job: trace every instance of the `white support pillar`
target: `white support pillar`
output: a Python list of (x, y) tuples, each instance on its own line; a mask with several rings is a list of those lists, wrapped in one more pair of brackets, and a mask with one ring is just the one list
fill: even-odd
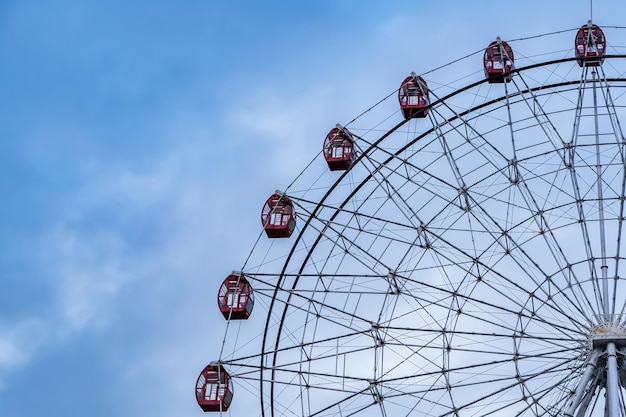
[(617, 359), (616, 347), (614, 342), (609, 342), (607, 345), (607, 385), (606, 389), (607, 393), (607, 417), (623, 417), (620, 411), (620, 397), (619, 399), (620, 392), (619, 373)]

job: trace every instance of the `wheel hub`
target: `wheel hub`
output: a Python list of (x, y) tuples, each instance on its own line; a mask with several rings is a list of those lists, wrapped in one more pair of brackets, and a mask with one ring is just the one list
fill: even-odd
[(609, 342), (613, 342), (617, 346), (626, 346), (626, 327), (618, 323), (610, 322), (595, 325), (591, 330), (589, 338), (592, 350), (593, 349), (606, 346)]

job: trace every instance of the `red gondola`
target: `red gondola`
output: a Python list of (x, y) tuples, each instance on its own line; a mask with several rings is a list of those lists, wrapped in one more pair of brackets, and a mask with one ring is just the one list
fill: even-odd
[(491, 42), (484, 52), (484, 57), (483, 61), (484, 65), (485, 75), (489, 83), (497, 83), (510, 82), (512, 78), (512, 74), (509, 72), (513, 70), (514, 60), (514, 56), (513, 51), (507, 42), (502, 41), (499, 36), (495, 41)]
[(252, 287), (241, 272), (233, 272), (224, 280), (219, 289), (218, 296), (218, 306), (225, 319), (240, 320), (249, 318), (251, 314), (254, 304), (254, 296)]
[(231, 378), (220, 364), (212, 362), (203, 369), (198, 378), (196, 386), (196, 398), (199, 405), (203, 411), (208, 412), (215, 411), (219, 412), (228, 410), (233, 398), (233, 388)]
[(324, 157), (331, 171), (342, 170), (346, 170), (352, 166), (356, 158), (356, 155), (354, 147), (354, 139), (351, 133), (345, 128), (338, 124), (337, 123), (336, 127), (330, 130), (325, 139), (323, 146), (323, 151)]
[(427, 106), (429, 101), (427, 85), (423, 78), (412, 72), (410, 76), (406, 77), (402, 83), (398, 91), (398, 98), (405, 120), (413, 118), (426, 118), (428, 111)]
[(261, 215), (262, 224), (268, 237), (273, 238), (282, 238), (291, 236), (295, 228), (295, 215), (292, 201), (281, 192), (278, 191), (269, 197), (263, 207)]
[(579, 66), (598, 66), (603, 63), (606, 46), (606, 39), (602, 30), (600, 27), (588, 21), (588, 23), (580, 28), (576, 34), (575, 43), (575, 50), (577, 57), (583, 58), (586, 57), (597, 57), (585, 60), (581, 59), (577, 60)]

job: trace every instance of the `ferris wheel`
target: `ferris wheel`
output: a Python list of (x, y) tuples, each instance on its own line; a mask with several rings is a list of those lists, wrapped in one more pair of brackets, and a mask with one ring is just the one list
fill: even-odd
[[(407, 76), (387, 99), (349, 123), (332, 127), (324, 141), (322, 153), (285, 189), (272, 193), (261, 210), (261, 236), (242, 267), (227, 275), (218, 292), (218, 306), (225, 317), (221, 356), (202, 370), (196, 384), (196, 399), (203, 410), (269, 417), (290, 416), (626, 416), (626, 242), (622, 238), (626, 221), (626, 67), (623, 28), (598, 26), (590, 22), (579, 28), (518, 40), (495, 39), (487, 48), (435, 71)], [(475, 63), (478, 71), (445, 85), (437, 76), (461, 73)], [(553, 53), (544, 50), (545, 45), (561, 48)]]

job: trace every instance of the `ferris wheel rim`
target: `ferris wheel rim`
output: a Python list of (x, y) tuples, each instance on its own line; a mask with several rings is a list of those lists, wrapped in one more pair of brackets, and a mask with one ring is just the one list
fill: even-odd
[[(345, 172), (326, 193), (322, 199), (316, 205), (314, 210), (310, 213), (306, 222), (301, 231), (303, 231), (307, 228), (319, 209), (323, 207), (326, 200), (332, 193), (337, 186), (349, 172)], [(518, 91), (513, 95), (570, 85), (576, 85), (580, 83), (580, 79), (532, 87), (526, 90)], [(455, 118), (460, 118), (467, 114), (472, 113), (480, 109), (494, 104), (504, 100), (512, 96), (512, 95), (505, 94), (486, 103), (482, 103), (456, 115)], [(397, 151), (381, 164), (384, 165), (388, 163), (421, 138), (434, 131), (436, 127), (432, 127), (426, 132), (412, 140), (403, 148)], [(370, 179), (373, 174), (369, 173), (338, 207), (333, 207), (338, 214), (350, 200), (351, 197)], [(514, 70), (517, 74), (527, 69), (564, 62), (577, 60), (577, 58), (567, 58), (565, 59), (550, 61)], [(297, 246), (299, 240), (296, 240), (286, 260), (283, 270), (280, 274), (279, 284), (275, 287), (277, 292), (279, 287), (280, 289), (283, 278), (287, 275), (285, 271), (293, 252)], [(407, 120), (401, 122), (383, 135), (367, 149), (374, 148), (388, 136), (407, 122)], [(295, 274), (296, 278), (293, 283), (291, 290), (295, 290), (299, 278), (298, 277), (307, 261), (309, 256), (308, 254), (300, 267), (300, 272)], [(280, 327), (281, 329), (290, 304), (288, 299), (284, 304)], [(432, 103), (428, 106), (433, 107), (449, 98), (450, 96), (459, 93), (455, 92)], [(625, 82), (626, 78), (619, 77), (603, 80), (609, 82)], [(267, 326), (269, 322), (269, 317), (264, 335), (262, 358), (267, 353), (265, 348), (266, 344), (265, 335), (267, 335)], [(324, 234), (320, 233), (317, 241), (309, 248), (309, 253), (315, 250), (317, 244)], [(486, 79), (458, 90), (465, 90), (486, 82)], [(605, 58), (622, 58), (626, 55), (605, 56)], [(269, 380), (274, 381), (275, 366), (272, 366), (272, 376)], [(359, 156), (359, 161), (367, 154), (367, 150)], [(274, 397), (273, 391), (274, 385), (272, 382), (272, 388), (271, 398)], [(261, 376), (265, 367), (261, 365)], [(276, 298), (272, 297), (272, 307), (275, 299)], [(451, 120), (446, 120), (445, 124), (450, 123)], [(280, 330), (277, 336), (277, 342), (280, 335)], [(263, 389), (263, 384), (261, 384), (261, 392)], [(299, 234), (296, 239), (301, 239)]]
[[(330, 218), (331, 222), (344, 208), (349, 202), (351, 198), (361, 190), (373, 176), (372, 172), (365, 176), (361, 181), (347, 196), (339, 205), (326, 205), (327, 200), (350, 173), (348, 169), (328, 189), (320, 200), (315, 202), (314, 209), (307, 213), (307, 220), (301, 228), (301, 232), (296, 234), (294, 242), (287, 256), (281, 272), (277, 274), (278, 280), (270, 304), (269, 311), (273, 311), (277, 293), (281, 290), (289, 289), (289, 295), (287, 301), (280, 301), (283, 305), (279, 328), (274, 346), (278, 346), (278, 342), (289, 309), (291, 305), (290, 300), (306, 265), (324, 235), (323, 231), (319, 232), (318, 237), (313, 244), (309, 246), (309, 250), (296, 273), (287, 273), (287, 268), (304, 232), (313, 227), (311, 223), (322, 208), (331, 208), (335, 210), (335, 214)], [(491, 106), (515, 96), (547, 89), (579, 84), (581, 80), (571, 80), (536, 86), (497, 97), (487, 102), (480, 103), (457, 114), (452, 118), (446, 120), (440, 125), (445, 125), (483, 108)], [(271, 342), (266, 350), (266, 338), (269, 334), (270, 318), (268, 314), (263, 335), (260, 370), (261, 412), (265, 416), (264, 401), (264, 382), (263, 373), (268, 371), (262, 359), (267, 355), (274, 355), (274, 365), (276, 365), (277, 350), (272, 350)], [(432, 126), (409, 142), (403, 147), (392, 153), (380, 164), (385, 166), (395, 159), (407, 149), (436, 130), (438, 126)], [(570, 57), (561, 59), (542, 62), (519, 68), (515, 68), (509, 72), (517, 75), (523, 74), (526, 70), (573, 61), (580, 61), (581, 57)], [(372, 142), (367, 149), (358, 156), (357, 164), (365, 158), (371, 149), (375, 149), (390, 135), (410, 121), (404, 120), (386, 132), (378, 139)], [(469, 84), (428, 104), (428, 108), (432, 109), (464, 91), (487, 83), (486, 78), (477, 82)], [(271, 391), (270, 398), (274, 400), (274, 391), (276, 367), (271, 365)], [(612, 77), (594, 82), (626, 82), (626, 77)], [(290, 287), (282, 288), (287, 277), (296, 277)], [(625, 58), (626, 55), (607, 55), (602, 58), (608, 60), (614, 58)], [(270, 414), (275, 415), (273, 406)]]

